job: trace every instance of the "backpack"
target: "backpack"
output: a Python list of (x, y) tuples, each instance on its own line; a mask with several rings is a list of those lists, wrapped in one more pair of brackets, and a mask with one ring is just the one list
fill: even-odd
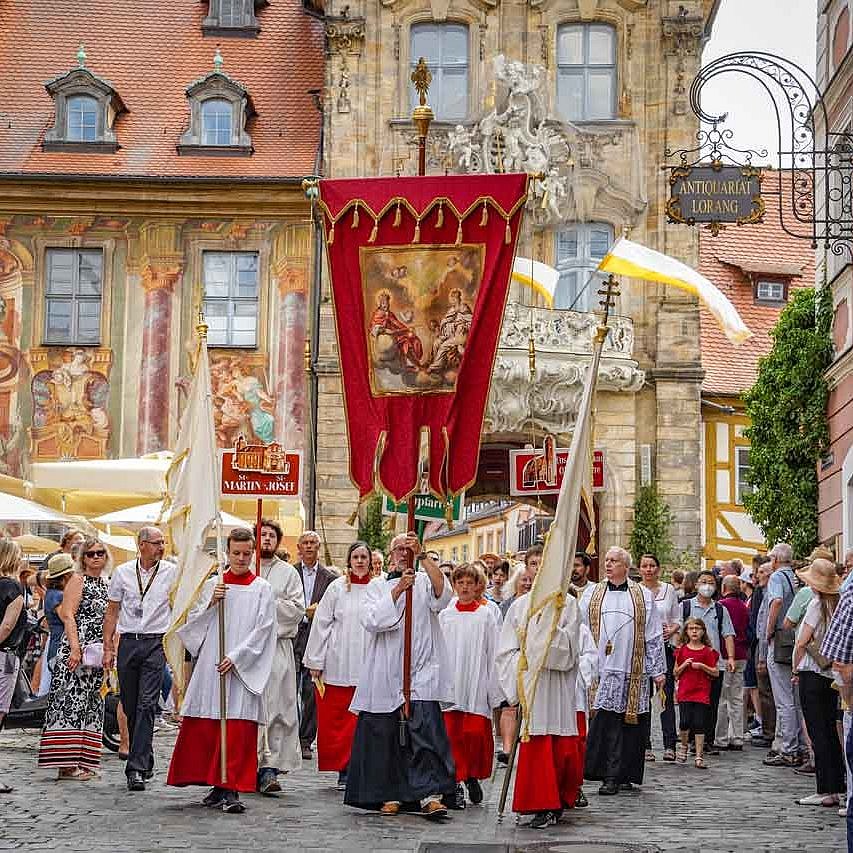
[[(724, 641), (722, 631), (724, 622), (723, 607), (718, 601), (714, 603), (717, 621), (719, 645), (719, 654), (722, 656), (724, 649)], [(685, 599), (682, 603), (682, 622), (685, 622), (689, 618), (692, 607), (693, 598)]]

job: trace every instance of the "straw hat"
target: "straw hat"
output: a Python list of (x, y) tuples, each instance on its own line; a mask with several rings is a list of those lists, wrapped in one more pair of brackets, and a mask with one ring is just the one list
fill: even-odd
[(819, 559), (823, 559), (829, 561), (834, 561), (834, 554), (830, 549), (822, 545), (816, 546), (808, 557), (809, 562)]
[(842, 581), (838, 575), (834, 563), (827, 559), (817, 558), (807, 568), (797, 571), (798, 577), (816, 591), (825, 594), (834, 594), (838, 592)]
[(74, 569), (74, 562), (70, 554), (64, 552), (55, 555), (48, 561), (47, 574), (47, 580), (53, 580), (73, 571)]

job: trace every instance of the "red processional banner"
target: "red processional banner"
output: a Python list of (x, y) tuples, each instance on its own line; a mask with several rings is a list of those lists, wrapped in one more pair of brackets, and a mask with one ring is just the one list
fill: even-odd
[(320, 193), (333, 295), (349, 440), (351, 477), (363, 497), (373, 491), (376, 477), (382, 490), (399, 501), (417, 489), (421, 428), (428, 429), (430, 490), (438, 496), (460, 493), (476, 479), (482, 423), (527, 189), (526, 174), (320, 180)]

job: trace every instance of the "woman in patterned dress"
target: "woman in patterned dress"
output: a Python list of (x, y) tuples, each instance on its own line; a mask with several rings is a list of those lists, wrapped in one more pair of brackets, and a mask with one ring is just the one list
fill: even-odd
[(83, 650), (88, 644), (103, 642), (103, 619), (107, 603), (107, 583), (101, 574), (106, 574), (111, 566), (110, 555), (105, 545), (96, 538), (86, 538), (80, 549), (75, 573), (66, 584), (62, 604), (56, 609), (66, 629), (57, 655), (50, 689), (49, 700), (39, 751), (38, 767), (59, 767), (58, 779), (86, 781), (96, 777), (100, 761), (104, 707), (101, 691), (103, 668), (83, 666), (81, 662)]

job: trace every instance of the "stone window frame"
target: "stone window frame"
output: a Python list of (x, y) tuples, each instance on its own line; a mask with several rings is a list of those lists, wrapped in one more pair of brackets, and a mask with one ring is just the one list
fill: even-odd
[[(42, 233), (33, 238), (33, 313), (31, 331), (33, 346), (49, 348), (71, 347), (85, 349), (99, 349), (110, 348), (112, 312), (112, 293), (115, 282), (113, 271), (116, 243), (112, 238), (95, 238), (63, 234)], [(99, 344), (54, 344), (45, 342), (46, 305), (47, 291), (47, 253), (48, 249), (94, 249), (102, 251), (102, 284), (100, 329)]]
[[(590, 123), (612, 121), (619, 118), (618, 110), (619, 92), (619, 28), (613, 21), (601, 20), (569, 20), (558, 23), (555, 29), (555, 80), (554, 93), (555, 113), (564, 121), (576, 123)], [(585, 115), (569, 118), (561, 114), (559, 107), (560, 102), (559, 97), (561, 70), (559, 51), (560, 32), (570, 27), (579, 27), (583, 32), (584, 53), (586, 53), (590, 33), (593, 29), (608, 30), (612, 35), (612, 64), (591, 65), (587, 63), (568, 67), (581, 69), (581, 75), (586, 88), (589, 69), (596, 68), (608, 70), (611, 75), (612, 85), (609, 116), (591, 116)], [(587, 93), (584, 92), (584, 105), (588, 107), (586, 101)]]
[(427, 23), (438, 24), (443, 23), (465, 25), (468, 30), (468, 72), (467, 89), (468, 97), (466, 119), (444, 119), (437, 115), (433, 125), (437, 129), (444, 127), (454, 127), (458, 124), (465, 124), (475, 118), (474, 105), (478, 103), (478, 94), (481, 90), (481, 70), (483, 63), (479, 59), (478, 40), (480, 36), (479, 27), (482, 22), (479, 12), (469, 8), (454, 9), (443, 19), (439, 20), (434, 17), (430, 9), (415, 11), (399, 20), (401, 34), (399, 48), (399, 57), (396, 62), (398, 77), (400, 81), (398, 102), (399, 116), (405, 121), (409, 120), (412, 112), (411, 99), (411, 91), (413, 87), (410, 77), (412, 68), (419, 58), (411, 56), (412, 36), (411, 30), (414, 25)]
[[(114, 128), (116, 118), (127, 110), (116, 90), (108, 81), (94, 74), (86, 67), (78, 67), (47, 82), (44, 87), (55, 103), (54, 124), (45, 133), (42, 145), (44, 151), (57, 152), (113, 153), (120, 148)], [(68, 101), (77, 96), (89, 97), (96, 102), (98, 109), (96, 136), (94, 141), (71, 140), (68, 135)]]
[[(472, 25), (460, 16), (443, 20), (435, 20), (430, 17), (426, 19), (411, 20), (408, 25), (408, 41), (407, 50), (409, 58), (409, 63), (406, 67), (404, 78), (408, 83), (409, 100), (406, 106), (410, 114), (416, 104), (414, 90), (410, 77), (419, 58), (412, 54), (412, 42), (416, 28), (428, 26), (439, 27), (452, 26), (465, 28), (467, 52), (465, 70), (465, 84), (466, 100), (464, 116), (449, 117), (441, 114), (431, 89), (429, 96), (429, 102), (435, 113), (436, 121), (453, 124), (466, 122), (471, 119), (472, 111), (472, 88), (471, 84), (475, 43), (472, 37)], [(436, 82), (436, 69), (430, 68), (433, 75), (433, 88)]]
[(270, 4), (267, 0), (224, 0), (229, 3), (239, 2), (243, 4), (244, 22), (237, 24), (222, 22), (222, 6), (223, 0), (208, 0), (209, 5), (207, 14), (202, 21), (202, 32), (204, 36), (209, 36), (239, 38), (253, 38), (257, 37), (261, 29), (256, 13)]
[[(246, 128), (249, 121), (256, 114), (246, 88), (221, 71), (215, 70), (189, 85), (186, 90), (190, 112), (189, 128), (183, 133), (177, 145), (178, 155), (213, 156), (251, 156), (254, 151), (251, 136)], [(205, 145), (203, 141), (202, 106), (208, 100), (224, 100), (232, 105), (232, 122), (231, 145)]]
[[(229, 337), (229, 332), (226, 327), (226, 343), (214, 343), (212, 327), (208, 334), (208, 347), (218, 349), (257, 350), (261, 332), (260, 328), (261, 314), (261, 262), (260, 253), (256, 250), (212, 249), (202, 249), (201, 260), (202, 281), (201, 279), (202, 303), (209, 325), (212, 313), (208, 311), (208, 303), (216, 303), (225, 307), (228, 324), (236, 315), (235, 309), (240, 305), (254, 305), (255, 313), (254, 341), (250, 344), (236, 344)], [(242, 297), (234, 293), (234, 280), (229, 277), (229, 293), (223, 297), (208, 296), (205, 275), (205, 261), (207, 255), (228, 255), (233, 267), (238, 256), (253, 256), (256, 263), (256, 291), (254, 297)]]
[[(594, 259), (588, 249), (591, 229), (605, 227), (609, 230), (611, 248), (616, 239), (617, 228), (612, 222), (597, 219), (583, 222), (577, 221), (566, 222), (554, 230), (553, 246), (554, 266), (560, 273), (573, 270), (592, 272), (600, 259)], [(557, 295), (560, 285), (559, 279), (554, 298), (554, 307), (563, 310), (570, 310), (586, 313), (595, 310), (598, 287), (595, 283), (587, 284), (584, 294), (580, 299), (575, 293), (576, 301), (574, 307), (558, 305)], [(579, 234), (578, 242), (579, 248), (575, 263), (567, 263), (559, 257), (561, 236), (572, 230), (577, 230)], [(581, 232), (585, 235), (583, 239), (587, 245), (586, 250), (581, 245)], [(601, 278), (606, 278), (602, 273)]]

